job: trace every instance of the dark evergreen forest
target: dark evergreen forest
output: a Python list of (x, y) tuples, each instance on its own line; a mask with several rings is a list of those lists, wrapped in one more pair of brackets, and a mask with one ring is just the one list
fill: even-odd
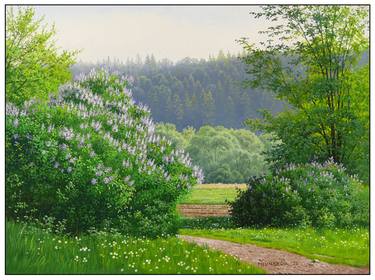
[(263, 91), (243, 87), (243, 82), (249, 77), (245, 70), (245, 64), (235, 55), (225, 54), (221, 52), (215, 57), (211, 57), (207, 60), (187, 58), (175, 63), (165, 59), (157, 62), (153, 56), (148, 56), (144, 59), (129, 60), (125, 63), (109, 60), (94, 64), (78, 63), (72, 67), (74, 76), (88, 72), (93, 68), (106, 68), (112, 71), (116, 71), (121, 74), (133, 76), (134, 81), (131, 87), (135, 100), (149, 106), (155, 121), (173, 123), (180, 130), (188, 126), (198, 128), (204, 125), (222, 125), (229, 128), (237, 128), (244, 127), (243, 123), (246, 119), (260, 117), (259, 108), (267, 109), (276, 114), (283, 109), (283, 103), (273, 98), (271, 94)]

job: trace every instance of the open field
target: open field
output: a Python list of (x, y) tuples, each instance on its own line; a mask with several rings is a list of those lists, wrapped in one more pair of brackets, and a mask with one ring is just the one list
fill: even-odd
[(263, 273), (263, 270), (244, 263), (235, 258), (216, 251), (208, 250), (197, 245), (187, 243), (174, 237), (161, 238), (152, 240), (148, 239), (139, 239), (110, 234), (98, 234), (71, 238), (64, 236), (59, 236), (44, 232), (41, 230), (7, 221), (6, 226), (6, 274), (13, 274), (256, 274)]
[(180, 214), (185, 217), (216, 217), (229, 216), (229, 207), (227, 201), (234, 201), (237, 195), (238, 189), (245, 189), (247, 188), (246, 184), (199, 184), (201, 185), (194, 186), (188, 195), (187, 195), (181, 199), (177, 208)]
[(181, 204), (177, 206), (177, 208), (180, 214), (185, 217), (220, 217), (229, 216), (229, 209), (228, 205), (217, 204)]
[(237, 189), (246, 189), (247, 186), (244, 184), (203, 184), (194, 186), (189, 194), (180, 200), (180, 204), (226, 204), (226, 201), (232, 201), (236, 198), (237, 194)]
[(211, 230), (181, 229), (179, 234), (194, 236), (206, 237), (207, 238), (225, 240), (245, 244), (253, 244), (265, 247), (285, 250), (305, 256), (311, 259), (317, 259), (325, 262), (364, 267), (369, 265), (369, 232), (367, 228), (345, 229), (330, 229), (318, 230), (309, 228), (305, 229), (286, 229), (266, 228), (264, 229), (243, 229)]

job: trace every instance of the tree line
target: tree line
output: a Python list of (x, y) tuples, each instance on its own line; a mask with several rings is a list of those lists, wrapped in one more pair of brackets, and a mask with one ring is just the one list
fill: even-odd
[(148, 105), (151, 110), (153, 118), (159, 122), (174, 123), (179, 130), (191, 126), (197, 129), (204, 125), (220, 125), (232, 128), (239, 128), (244, 127), (243, 122), (248, 118), (260, 117), (259, 108), (263, 108), (275, 113), (280, 112), (284, 107), (283, 103), (264, 90), (245, 88), (242, 82), (248, 78), (245, 70), (245, 66), (239, 58), (240, 55), (226, 54), (220, 51), (217, 56), (206, 59), (197, 59), (187, 58), (175, 63), (165, 59), (157, 62), (152, 54), (143, 60), (139, 58), (122, 63), (118, 61), (109, 59), (96, 64), (84, 63), (75, 64), (72, 68), (72, 72), (76, 76), (82, 73), (86, 73), (93, 68), (105, 68), (126, 75), (130, 75), (135, 79), (131, 87), (135, 100)]
[(161, 136), (163, 136), (171, 141), (173, 146), (177, 149), (185, 150), (189, 155), (193, 163), (201, 167), (205, 176), (204, 182), (209, 183), (246, 183), (248, 179), (254, 176), (261, 176), (269, 173), (268, 164), (265, 159), (265, 153), (271, 150), (273, 146), (279, 143), (273, 139), (271, 134), (256, 135), (248, 129), (232, 129), (221, 126), (202, 126), (199, 130), (189, 127), (181, 131), (176, 130), (176, 125), (168, 123), (159, 123), (156, 127), (156, 132)]

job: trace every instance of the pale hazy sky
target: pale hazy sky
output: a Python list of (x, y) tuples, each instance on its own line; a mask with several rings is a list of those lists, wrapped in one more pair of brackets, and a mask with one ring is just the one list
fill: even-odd
[(265, 29), (261, 21), (252, 19), (248, 12), (258, 8), (253, 6), (165, 6), (159, 7), (149, 6), (40, 6), (35, 8), (38, 16), (44, 15), (47, 23), (55, 23), (57, 43), (61, 48), (70, 50), (82, 49), (78, 59), (84, 61), (90, 61), (95, 62), (109, 57), (119, 59), (124, 61), (128, 58), (135, 58), (138, 53), (143, 58), (148, 54), (154, 54), (157, 59), (167, 58), (175, 61), (186, 57), (201, 58), (206, 58), (210, 55), (216, 55), (221, 49), (225, 52), (238, 53), (242, 47), (234, 40), (244, 37), (248, 37), (255, 42), (259, 40), (258, 30)]

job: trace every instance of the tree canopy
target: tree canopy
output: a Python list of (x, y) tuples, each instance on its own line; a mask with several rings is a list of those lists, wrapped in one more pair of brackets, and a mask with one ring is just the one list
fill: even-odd
[[(365, 55), (369, 45), (368, 32), (368, 8), (360, 6), (323, 6), (315, 5), (293, 6), (284, 5), (280, 6), (263, 6), (261, 11), (252, 13), (255, 18), (265, 20), (271, 24), (263, 33), (267, 35), (267, 40), (259, 43), (259, 45), (250, 44), (246, 38), (239, 40), (248, 54), (244, 59), (249, 77), (247, 83), (250, 87), (271, 91), (280, 99), (290, 103), (291, 109), (276, 116), (265, 113), (264, 120), (250, 121), (246, 122), (256, 128), (275, 132), (284, 143), (276, 156), (281, 161), (305, 162), (313, 159), (324, 160), (330, 157), (349, 166), (359, 162), (367, 161), (364, 151), (368, 145), (368, 109), (365, 104), (369, 102), (369, 91), (365, 84), (368, 79), (368, 63)], [(355, 173), (361, 173), (354, 168)]]
[(241, 129), (230, 129), (220, 126), (203, 126), (197, 131), (190, 127), (185, 129), (180, 133), (173, 124), (158, 124), (155, 131), (161, 136), (165, 137), (171, 141), (173, 146), (179, 149), (183, 149), (187, 151), (191, 157), (193, 163), (199, 165), (202, 169), (205, 175), (205, 183), (246, 183), (251, 176), (259, 176), (268, 172), (268, 167), (265, 161), (263, 153), (275, 144), (271, 135), (264, 134), (259, 137), (249, 130)]
[(69, 68), (74, 62), (74, 57), (77, 52), (61, 51), (55, 46), (54, 36), (55, 32), (54, 27), (49, 28), (43, 24), (43, 18), (36, 18), (35, 12), (33, 8), (19, 8), (7, 7), (6, 12), (6, 95), (6, 100), (19, 105), (33, 97), (35, 97), (46, 100), (49, 93), (57, 91), (59, 85), (66, 82), (72, 77)]
[(96, 64), (77, 64), (72, 68), (75, 75), (88, 72), (92, 68), (104, 68), (124, 74), (133, 76), (134, 80), (131, 88), (136, 101), (146, 104), (150, 107), (154, 119), (159, 122), (174, 123), (179, 131), (190, 125), (197, 129), (204, 125), (222, 125), (226, 127), (237, 128), (244, 127), (243, 122), (250, 117), (261, 117), (257, 108), (268, 108), (272, 113), (280, 112), (284, 106), (282, 102), (277, 100), (270, 94), (262, 90), (256, 90), (244, 87), (242, 81), (246, 79), (245, 65), (234, 55), (221, 53), (216, 57), (212, 57), (207, 60), (200, 60), (188, 58), (175, 63), (167, 60), (157, 61), (153, 56), (149, 56), (144, 60), (132, 60), (122, 63), (111, 60)]

